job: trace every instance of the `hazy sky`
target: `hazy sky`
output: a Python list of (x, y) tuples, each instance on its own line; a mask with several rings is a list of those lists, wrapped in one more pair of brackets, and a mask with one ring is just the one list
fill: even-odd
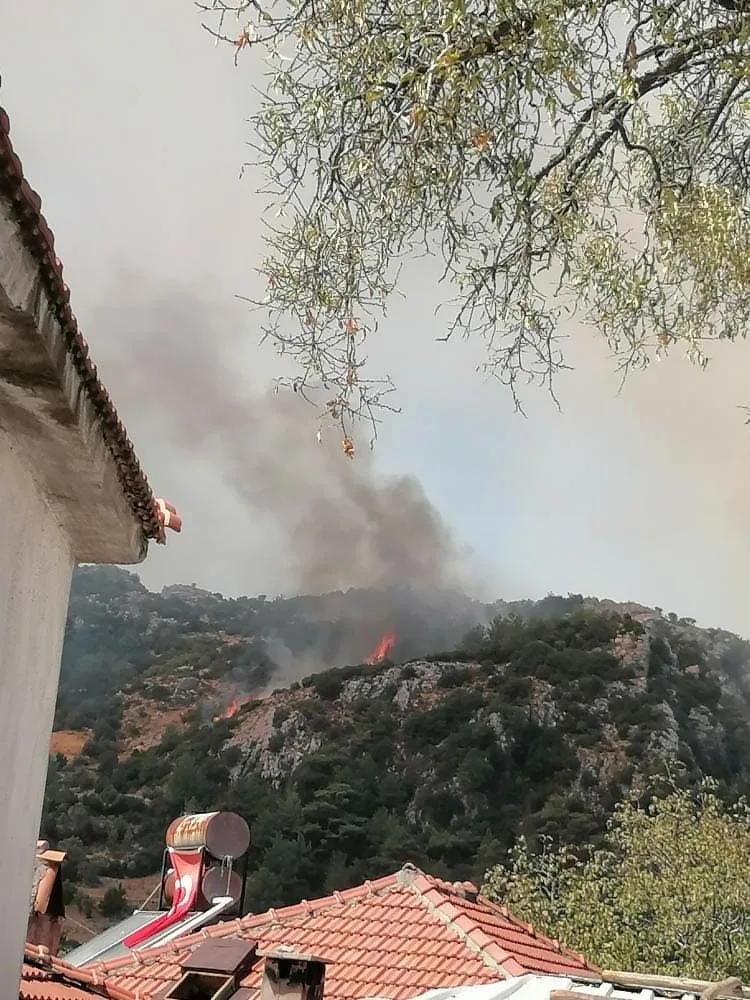
[[(157, 406), (145, 407), (135, 388), (139, 372), (152, 395), (170, 371), (151, 378), (149, 337), (120, 321), (123, 272), (195, 297), (218, 318), (205, 333), (223, 364), (234, 365), (250, 393), (263, 394), (277, 368), (272, 351), (259, 348), (256, 321), (232, 295), (252, 292), (262, 248), (253, 173), (238, 179), (248, 137), (246, 118), (261, 71), (250, 56), (235, 69), (230, 50), (212, 45), (190, 0), (54, 0), (43, 5), (0, 0), (0, 102), (10, 114), (13, 140), (53, 230), (81, 327), (132, 436), (154, 489), (174, 502), (185, 518), (185, 531), (164, 549), (154, 546), (141, 572), (148, 585), (190, 581), (228, 594), (284, 591), (292, 587), (266, 519), (245, 505), (210, 452), (177, 445), (164, 433)], [(443, 331), (433, 314), (437, 293), (416, 271), (405, 301), (393, 310), (370, 357), (398, 381), (403, 414), (389, 418), (382, 430), (374, 461), (383, 473), (413, 473), (460, 540), (474, 549), (491, 593), (509, 598), (572, 591), (654, 604), (750, 635), (750, 614), (744, 590), (750, 547), (747, 510), (750, 479), (750, 432), (738, 407), (750, 399), (746, 344), (716, 352), (709, 372), (698, 373), (677, 357), (633, 378), (620, 395), (612, 364), (594, 333), (574, 330), (570, 347), (578, 368), (559, 382), (562, 414), (541, 394), (528, 394), (528, 419), (516, 415), (503, 388), (473, 373), (482, 353), (478, 344), (433, 342)], [(257, 409), (244, 434), (262, 441), (264, 416)], [(310, 412), (310, 462), (314, 462), (316, 425)], [(193, 403), (196, 420), (204, 403), (197, 392)]]

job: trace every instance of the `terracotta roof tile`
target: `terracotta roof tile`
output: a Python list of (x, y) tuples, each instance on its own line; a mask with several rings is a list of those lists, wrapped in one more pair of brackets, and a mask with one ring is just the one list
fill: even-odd
[[(599, 970), (512, 917), (507, 911), (480, 896), (471, 884), (456, 885), (433, 878), (408, 865), (398, 873), (320, 899), (216, 925), (208, 929), (212, 938), (235, 934), (258, 941), (260, 952), (285, 943), (319, 955), (326, 961), (325, 1000), (356, 1000), (373, 995), (398, 1000), (431, 988), (488, 982), (528, 972), (598, 976)], [(154, 995), (166, 982), (179, 980), (178, 959), (171, 944), (100, 964), (107, 983), (138, 991), (145, 999)], [(260, 957), (242, 983), (258, 996), (263, 961)], [(182, 954), (188, 953), (204, 939), (196, 933), (179, 941)]]
[(19, 988), (19, 1000), (100, 1000), (104, 998), (111, 1000), (136, 1000), (136, 996), (118, 985), (106, 983), (103, 978), (88, 970), (76, 969), (59, 959), (50, 955), (46, 948), (36, 946), (26, 946)]
[(145, 538), (164, 541), (165, 518), (169, 521), (171, 513), (158, 505), (139, 463), (126, 431), (89, 355), (89, 348), (79, 329), (70, 305), (70, 292), (64, 281), (62, 264), (55, 254), (54, 236), (41, 212), (41, 199), (25, 178), (20, 160), (14, 151), (10, 137), (10, 124), (7, 112), (0, 106), (0, 196), (8, 202), (25, 243), (38, 265), (40, 278), (51, 308), (62, 334), (68, 355), (80, 379), (82, 391), (89, 399), (99, 420), (102, 435), (113, 458), (123, 492), (134, 515), (141, 525)]

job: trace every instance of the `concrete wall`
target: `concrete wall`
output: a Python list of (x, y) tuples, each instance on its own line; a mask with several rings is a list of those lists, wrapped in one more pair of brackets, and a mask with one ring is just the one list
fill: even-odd
[(122, 490), (115, 461), (105, 442), (99, 418), (75, 371), (64, 337), (42, 286), (39, 267), (18, 233), (18, 228), (9, 206), (0, 198), (0, 430), (7, 431), (70, 538), (77, 563), (138, 564), (146, 555), (146, 540)]
[(0, 428), (0, 885), (3, 889), (0, 910), (0, 997), (16, 998), (30, 901), (36, 843), (38, 834), (73, 561), (69, 538), (37, 487), (9, 435)]
[(39, 824), (72, 567), (74, 562), (138, 563), (146, 556), (147, 542), (139, 516), (134, 511), (123, 482), (136, 474), (129, 458), (107, 446), (101, 413), (70, 355), (69, 333), (61, 328), (58, 311), (49, 299), (38, 260), (21, 234), (15, 204), (0, 196), (0, 892), (0, 1000), (17, 996), (23, 942), (28, 920), (34, 856)]

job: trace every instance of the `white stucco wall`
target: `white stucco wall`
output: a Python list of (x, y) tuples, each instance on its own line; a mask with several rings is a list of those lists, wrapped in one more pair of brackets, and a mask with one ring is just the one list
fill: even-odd
[(33, 864), (40, 819), (73, 562), (69, 539), (42, 496), (9, 437), (0, 427), (0, 884), (3, 890), (0, 911), (0, 997), (16, 998), (30, 898)]
[(43, 288), (38, 262), (23, 241), (11, 206), (0, 197), (0, 429), (5, 431), (32, 472), (41, 491), (50, 501), (71, 542), (77, 562), (85, 563), (131, 564), (140, 562), (147, 552), (143, 529), (125, 494), (114, 455), (107, 446), (100, 417), (80, 379), (54, 311)]

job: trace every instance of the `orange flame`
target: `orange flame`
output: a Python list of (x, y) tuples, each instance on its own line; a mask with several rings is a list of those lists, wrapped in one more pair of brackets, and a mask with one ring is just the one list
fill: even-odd
[(386, 659), (392, 650), (396, 641), (396, 637), (394, 631), (387, 631), (380, 639), (374, 650), (367, 659), (367, 664), (372, 665), (376, 664)]
[(223, 719), (229, 719), (235, 716), (242, 707), (252, 701), (252, 696), (247, 695), (240, 697), (235, 696), (230, 702), (223, 712), (213, 717), (213, 722), (217, 722)]

